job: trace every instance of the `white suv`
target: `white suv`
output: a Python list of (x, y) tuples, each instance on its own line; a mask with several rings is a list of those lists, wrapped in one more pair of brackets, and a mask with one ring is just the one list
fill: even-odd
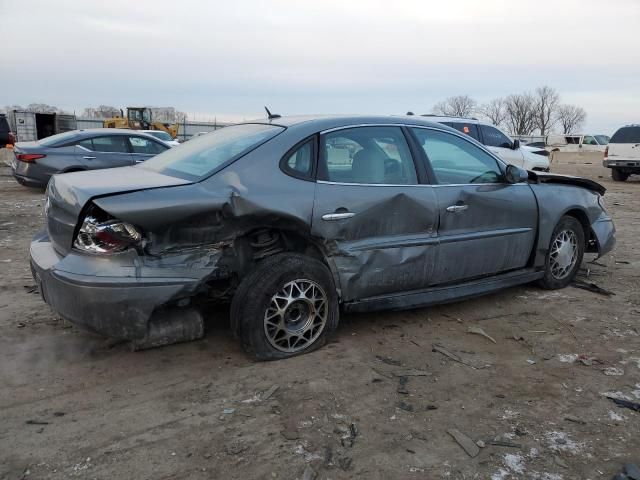
[[(452, 117), (431, 115), (421, 115), (433, 121), (452, 127), (459, 131), (469, 135), (476, 140), (484, 145), (506, 163), (512, 164), (527, 170), (542, 171), (549, 171), (549, 162), (546, 151), (521, 145), (519, 140), (514, 140), (496, 127), (473, 118)], [(544, 154), (533, 153), (537, 151), (544, 152)]]
[(604, 154), (603, 167), (611, 168), (612, 174), (613, 181), (625, 181), (632, 174), (640, 174), (640, 124), (634, 124), (622, 127), (616, 131), (610, 140)]

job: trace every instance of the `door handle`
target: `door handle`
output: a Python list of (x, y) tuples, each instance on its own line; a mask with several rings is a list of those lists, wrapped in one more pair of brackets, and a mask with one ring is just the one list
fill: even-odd
[(92, 160), (96, 158), (95, 156), (83, 156), (83, 159)]
[(447, 212), (454, 212), (452, 213), (462, 212), (468, 209), (468, 205), (451, 205), (453, 206), (448, 206), (446, 209)]
[(323, 220), (328, 221), (332, 221), (351, 218), (356, 214), (352, 212), (344, 212), (342, 213), (336, 213), (324, 214), (322, 217)]

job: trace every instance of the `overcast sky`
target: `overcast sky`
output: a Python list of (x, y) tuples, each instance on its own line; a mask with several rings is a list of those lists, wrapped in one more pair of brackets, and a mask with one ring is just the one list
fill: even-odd
[(640, 0), (460, 0), (444, 1), (416, 0), (228, 1), (62, 0), (0, 0), (0, 35), (2, 50), (0, 65), (0, 105), (42, 102), (80, 112), (83, 107), (104, 104), (122, 107), (129, 105), (173, 106), (197, 118), (239, 119), (261, 116), (263, 104), (280, 114), (323, 113), (370, 113), (393, 114), (429, 112), (436, 101), (455, 94), (469, 94), (480, 102), (511, 93), (519, 93), (546, 84), (559, 90), (563, 102), (581, 105), (589, 113), (585, 131), (610, 133), (623, 123), (640, 122)]

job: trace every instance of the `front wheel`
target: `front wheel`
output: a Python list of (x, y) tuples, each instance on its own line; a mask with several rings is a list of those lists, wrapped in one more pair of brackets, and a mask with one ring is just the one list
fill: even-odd
[(629, 176), (629, 174), (620, 170), (621, 169), (613, 168), (611, 170), (612, 179), (615, 181), (622, 181), (622, 182), (627, 180)]
[(552, 235), (550, 245), (546, 257), (545, 271), (544, 276), (539, 282), (542, 287), (548, 289), (556, 289), (563, 288), (572, 282), (580, 267), (583, 258), (585, 247), (585, 234), (581, 223), (575, 218), (571, 216), (563, 216), (556, 226)]
[(289, 253), (275, 255), (266, 259), (259, 264), (256, 269), (244, 278), (234, 296), (231, 308), (232, 324), (237, 325), (238, 333), (246, 350), (260, 360), (270, 360), (281, 359), (309, 352), (318, 348), (324, 344), (328, 335), (336, 329), (339, 319), (338, 298), (331, 273), (322, 262), (304, 255)]

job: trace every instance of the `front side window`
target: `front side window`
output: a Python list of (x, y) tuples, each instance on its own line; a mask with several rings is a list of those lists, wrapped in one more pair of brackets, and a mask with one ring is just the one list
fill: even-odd
[(497, 161), (493, 157), (473, 143), (450, 133), (435, 130), (415, 128), (413, 130), (430, 163), (438, 184), (468, 184), (497, 183), (502, 181), (503, 177)]
[(598, 145), (594, 137), (590, 136), (585, 136), (583, 139), (583, 144), (588, 145)]
[(409, 148), (401, 128), (381, 126), (379, 127), (364, 127), (350, 128), (328, 133), (321, 138), (321, 159), (319, 169), (319, 178), (328, 181), (344, 183), (410, 185), (418, 184), (416, 172)]
[(246, 154), (285, 130), (284, 127), (265, 124), (240, 124), (219, 129), (206, 135), (196, 137), (184, 144), (179, 148), (170, 149), (140, 164), (136, 167), (188, 180), (197, 181), (202, 180), (219, 169)]
[(164, 152), (168, 147), (166, 147), (153, 140), (135, 136), (129, 137), (129, 141), (131, 145), (133, 153), (142, 154), (146, 154), (153, 155)]
[(77, 144), (95, 152), (118, 153), (127, 153), (129, 152), (125, 136), (111, 135), (109, 136), (95, 137), (81, 141)]
[(506, 135), (496, 128), (491, 126), (485, 125), (481, 125), (482, 135), (483, 133), (484, 142), (483, 142), (486, 146), (504, 148), (512, 148), (512, 141)]
[(595, 135), (595, 137), (599, 145), (608, 145), (610, 137), (609, 137), (606, 135)]

